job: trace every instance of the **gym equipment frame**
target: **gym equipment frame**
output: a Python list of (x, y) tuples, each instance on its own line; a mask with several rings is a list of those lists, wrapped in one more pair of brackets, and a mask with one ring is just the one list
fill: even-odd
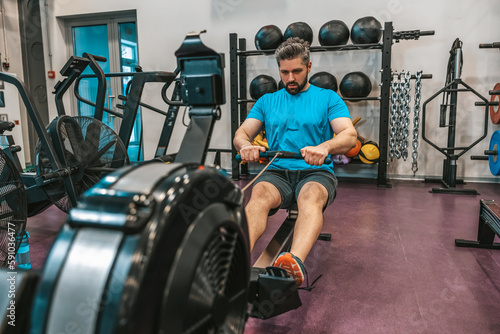
[[(72, 210), (49, 255), (32, 300), (34, 306), (16, 310), (19, 318), (28, 315), (31, 333), (55, 333), (66, 330), (68, 320), (83, 333), (131, 333), (184, 332), (203, 333), (212, 332), (243, 333), (248, 306), (247, 295), (249, 276), (249, 251), (242, 193), (219, 169), (203, 166), (214, 122), (221, 117), (219, 105), (225, 103), (224, 86), (223, 59), (221, 55), (203, 45), (198, 33), (190, 33), (176, 53), (180, 70), (180, 90), (182, 101), (168, 101), (175, 105), (189, 106), (190, 123), (174, 163), (166, 164), (155, 160), (123, 168), (105, 177), (82, 198), (77, 207)], [(170, 73), (168, 85), (174, 81), (176, 74)]]
[[(0, 122), (0, 135), (7, 138), (7, 144), (0, 152), (2, 183), (0, 199), (7, 203), (2, 214), (2, 233), (7, 233), (8, 227), (15, 226), (16, 242), (16, 252), (26, 225), (26, 218), (37, 214), (54, 204), (64, 211), (77, 205), (78, 196), (98, 181), (102, 175), (113, 170), (100, 159), (113, 159), (114, 167), (120, 167), (127, 163), (128, 159), (124, 150), (116, 135), (116, 141), (112, 141), (114, 133), (97, 120), (86, 117), (72, 117), (65, 115), (62, 100), (64, 85), (56, 84), (56, 104), (59, 115), (48, 125), (47, 130), (43, 128), (41, 118), (24, 83), (15, 76), (0, 72), (0, 80), (15, 86), (26, 108), (29, 117), (39, 138), (37, 149), (37, 159), (36, 172), (23, 172), (17, 155), (21, 148), (15, 144), (11, 135), (4, 133), (14, 128), (14, 123)], [(69, 61), (61, 72), (69, 70), (75, 73), (84, 69), (91, 61), (95, 62), (94, 57), (88, 54), (88, 58), (79, 58), (79, 61)], [(6, 243), (0, 251), (0, 265), (4, 266), (8, 265)], [(100, 138), (105, 135), (110, 135), (111, 140), (99, 148)], [(76, 151), (86, 153), (84, 160), (77, 156)], [(82, 124), (88, 125), (82, 133)]]
[[(462, 42), (457, 38), (453, 43), (448, 65), (447, 80), (447, 84), (424, 102), (422, 106), (422, 139), (447, 157), (443, 162), (443, 175), (440, 181), (444, 188), (434, 188), (429, 192), (436, 193), (478, 195), (477, 191), (473, 189), (460, 189), (455, 187), (458, 182), (456, 177), (457, 169), (457, 159), (464, 154), (486, 137), (487, 133), (488, 105), (488, 100), (464, 82), (461, 78), (462, 56)], [(455, 146), (456, 121), (458, 94), (460, 92), (471, 92), (483, 101), (480, 103), (475, 102), (475, 105), (485, 105), (484, 118), (484, 124), (481, 136), (467, 147), (459, 147)], [(428, 103), (433, 100), (442, 93), (445, 100), (440, 109), (440, 127), (448, 127), (447, 147), (440, 147), (429, 139), (426, 135), (426, 112)], [(446, 123), (446, 112), (449, 107), (448, 125)], [(436, 181), (429, 178), (425, 180), (429, 182)], [(463, 89), (458, 87), (463, 85)]]

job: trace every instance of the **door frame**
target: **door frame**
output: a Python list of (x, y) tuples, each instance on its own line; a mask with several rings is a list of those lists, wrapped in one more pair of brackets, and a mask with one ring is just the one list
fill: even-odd
[[(68, 57), (74, 55), (73, 48), (73, 33), (72, 28), (82, 26), (101, 25), (106, 24), (108, 28), (108, 37), (109, 61), (110, 72), (121, 72), (120, 56), (121, 52), (120, 48), (118, 24), (129, 22), (135, 22), (137, 30), (138, 27), (137, 22), (136, 10), (129, 11), (107, 12), (103, 13), (87, 14), (64, 17), (64, 22), (65, 38)], [(111, 104), (110, 97), (106, 95), (106, 101), (115, 109), (114, 105), (118, 102), (117, 95), (123, 94), (122, 87), (121, 78), (110, 78), (111, 84), (111, 92), (115, 95)], [(72, 116), (77, 116), (78, 102), (74, 94), (69, 94), (70, 97), (71, 111), (67, 113)], [(113, 126), (117, 133), (121, 122), (118, 117), (114, 117)], [(138, 51), (137, 55), (139, 59)], [(138, 37), (137, 42), (138, 45)]]

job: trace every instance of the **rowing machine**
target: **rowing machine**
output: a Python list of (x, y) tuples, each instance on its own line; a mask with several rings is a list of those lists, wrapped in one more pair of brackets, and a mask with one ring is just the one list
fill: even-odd
[[(288, 276), (285, 270), (272, 266), (280, 253), (290, 250), (295, 223), (298, 216), (298, 207), (296, 201), (288, 207), (282, 209), (287, 209), (287, 216), (271, 240), (253, 265), (251, 270), (249, 294), (248, 292), (249, 301), (252, 305), (250, 316), (262, 319), (267, 319), (284, 313), (297, 308), (302, 305), (296, 284), (294, 279)], [(292, 159), (304, 159), (300, 153), (281, 151), (267, 151), (259, 153), (259, 157), (272, 159), (274, 157)], [(331, 241), (331, 235), (326, 233), (321, 233), (318, 239), (327, 241)], [(327, 157), (323, 164), (332, 164), (331, 158)], [(274, 209), (269, 212), (269, 216), (274, 215), (279, 209)], [(241, 155), (236, 155), (236, 161), (241, 162)]]

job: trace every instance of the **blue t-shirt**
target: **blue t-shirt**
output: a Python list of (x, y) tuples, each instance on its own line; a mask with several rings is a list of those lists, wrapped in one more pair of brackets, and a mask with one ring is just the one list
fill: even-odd
[[(270, 151), (283, 151), (298, 152), (305, 146), (315, 146), (333, 138), (333, 131), (330, 124), (331, 120), (341, 117), (350, 117), (347, 107), (338, 94), (331, 90), (310, 85), (306, 91), (293, 95), (282, 89), (274, 93), (267, 94), (258, 99), (246, 118), (253, 118), (263, 122)], [(275, 159), (269, 168), (282, 169), (304, 169), (319, 168), (333, 171), (333, 164), (318, 166), (309, 165), (303, 159)]]

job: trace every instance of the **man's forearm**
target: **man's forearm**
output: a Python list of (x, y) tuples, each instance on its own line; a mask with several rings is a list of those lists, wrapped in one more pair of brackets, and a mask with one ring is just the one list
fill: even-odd
[(252, 145), (249, 136), (244, 133), (237, 131), (233, 140), (233, 144), (237, 151), (240, 151), (242, 147)]
[(324, 146), (327, 150), (329, 154), (344, 154), (350, 150), (356, 145), (357, 133), (354, 131), (343, 131), (335, 136), (335, 137), (319, 145)]

